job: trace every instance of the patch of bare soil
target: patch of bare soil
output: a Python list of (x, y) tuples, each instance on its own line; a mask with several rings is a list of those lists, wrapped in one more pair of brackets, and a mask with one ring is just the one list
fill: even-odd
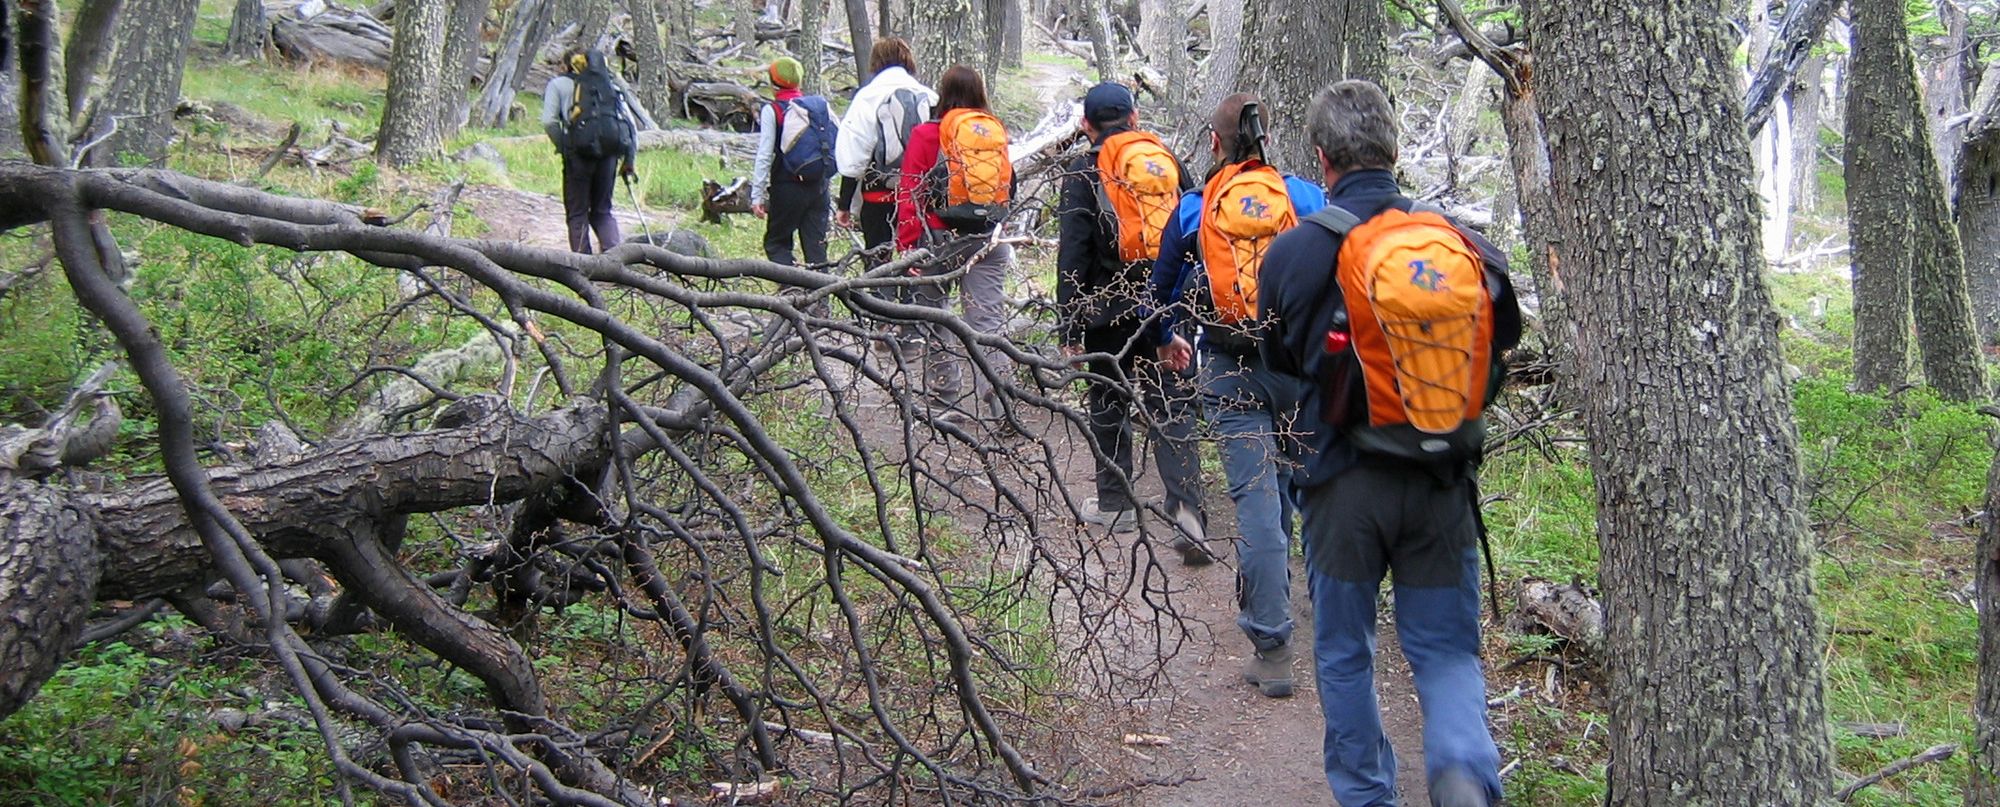
[[(562, 200), (554, 196), (491, 186), (467, 186), (459, 199), (474, 211), (474, 217), (485, 224), (485, 238), (514, 241), (534, 246), (560, 250), (568, 247), (567, 228)], [(614, 212), (623, 235), (628, 238), (643, 233), (647, 227), (659, 232), (671, 228), (674, 223), (653, 211), (646, 211), (650, 215), (642, 216), (627, 205), (614, 202)]]

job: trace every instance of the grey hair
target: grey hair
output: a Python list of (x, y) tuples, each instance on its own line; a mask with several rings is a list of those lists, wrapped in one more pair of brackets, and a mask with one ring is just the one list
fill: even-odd
[(1316, 95), (1307, 112), (1307, 134), (1312, 145), (1321, 151), (1332, 170), (1343, 173), (1355, 170), (1393, 168), (1398, 154), (1396, 121), (1388, 98), (1376, 84), (1365, 80), (1347, 79), (1330, 85)]

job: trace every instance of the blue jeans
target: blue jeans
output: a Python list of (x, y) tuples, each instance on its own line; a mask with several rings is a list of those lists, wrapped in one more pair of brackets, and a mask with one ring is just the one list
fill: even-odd
[(1486, 723), (1486, 691), (1480, 659), (1480, 616), (1477, 536), (1467, 482), (1443, 483), (1423, 471), (1359, 467), (1300, 495), (1315, 623), (1316, 674), (1325, 721), (1324, 766), (1333, 795), (1343, 807), (1396, 805), (1396, 757), (1383, 731), (1374, 680), (1377, 597), (1384, 574), (1393, 568), (1395, 621), (1399, 642), (1412, 670), (1422, 711), (1426, 775), (1430, 783), (1455, 770), (1484, 784), (1491, 802), (1500, 800), (1499, 755)]
[(1288, 644), (1293, 628), (1289, 588), (1289, 556), (1294, 508), (1291, 493), (1291, 468), (1281, 457), (1263, 360), (1253, 354), (1239, 358), (1222, 350), (1202, 348), (1200, 374), (1204, 407), (1215, 432), (1241, 537), (1236, 543), (1238, 573), (1239, 625), (1260, 653)]

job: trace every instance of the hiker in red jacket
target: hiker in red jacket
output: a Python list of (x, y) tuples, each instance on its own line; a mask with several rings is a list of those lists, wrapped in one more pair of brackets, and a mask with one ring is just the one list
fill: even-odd
[[(940, 275), (965, 267), (965, 273), (959, 280), (964, 319), (971, 328), (982, 333), (999, 333), (1005, 321), (1004, 280), (1013, 259), (1012, 246), (982, 236), (992, 233), (992, 227), (952, 228), (928, 209), (926, 182), (942, 181), (942, 174), (933, 170), (940, 161), (940, 121), (951, 111), (962, 109), (990, 111), (983, 81), (976, 70), (957, 64), (945, 72), (938, 85), (939, 98), (931, 119), (913, 129), (903, 155), (902, 173), (896, 194), (896, 241), (899, 251), (925, 247), (938, 251), (932, 260), (913, 270), (913, 274)], [(952, 336), (943, 327), (924, 328), (926, 386), (931, 400), (950, 417), (1004, 418), (1004, 402), (985, 373), (974, 372), (972, 400), (963, 402), (962, 361), (943, 351)], [(915, 303), (942, 308), (950, 291), (948, 283), (917, 287)], [(1009, 371), (1004, 353), (990, 348), (981, 352), (995, 376), (1002, 377)]]

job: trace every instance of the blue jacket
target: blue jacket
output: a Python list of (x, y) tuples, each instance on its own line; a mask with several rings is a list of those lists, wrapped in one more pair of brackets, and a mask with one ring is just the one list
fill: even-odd
[[(1182, 301), (1190, 279), (1196, 276), (1195, 268), (1199, 265), (1198, 235), (1203, 207), (1203, 190), (1198, 188), (1184, 195), (1175, 213), (1164, 228), (1159, 255), (1154, 264), (1150, 280), (1150, 310), (1145, 313), (1161, 312), (1155, 326), (1159, 345), (1167, 345), (1186, 308), (1175, 304)], [(1288, 175), (1283, 178), (1297, 215), (1301, 219), (1322, 209), (1326, 203), (1326, 194), (1317, 184)]]

